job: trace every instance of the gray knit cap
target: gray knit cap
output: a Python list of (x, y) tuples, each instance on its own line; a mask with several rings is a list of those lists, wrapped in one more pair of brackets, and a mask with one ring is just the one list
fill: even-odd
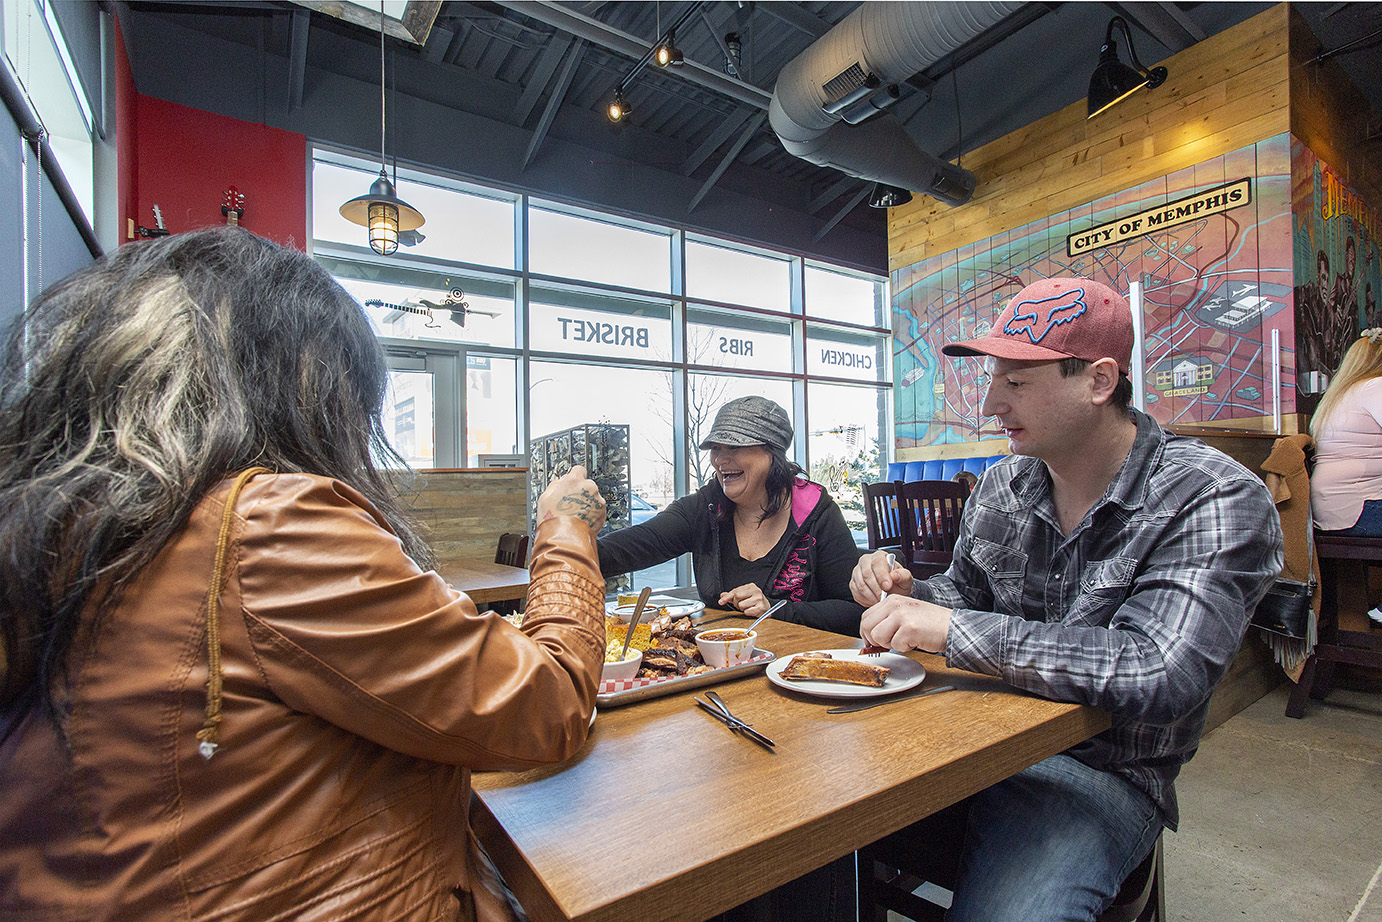
[(722, 406), (716, 415), (712, 428), (700, 444), (701, 450), (709, 450), (713, 444), (734, 447), (765, 445), (783, 451), (790, 447), (793, 439), (793, 428), (785, 410), (774, 401), (760, 396), (747, 396), (732, 400)]

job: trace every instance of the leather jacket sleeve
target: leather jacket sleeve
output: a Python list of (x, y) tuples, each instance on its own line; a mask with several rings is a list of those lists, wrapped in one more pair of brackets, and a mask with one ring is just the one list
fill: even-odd
[(537, 529), (528, 617), (522, 631), (495, 615), (480, 615), (472, 602), (432, 572), (421, 572), (360, 494), (340, 482), (287, 475), (255, 480), (240, 503), (245, 522), (235, 562), (246, 624), (266, 685), (289, 706), (316, 715), (377, 744), (419, 758), (477, 769), (517, 769), (569, 758), (585, 741), (604, 655), (603, 588), (597, 569), (595, 542), (588, 528), (577, 519), (557, 516)]

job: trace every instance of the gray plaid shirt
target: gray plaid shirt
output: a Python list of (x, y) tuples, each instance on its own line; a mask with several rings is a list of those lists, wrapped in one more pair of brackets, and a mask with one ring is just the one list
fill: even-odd
[(1068, 751), (1088, 765), (1122, 775), (1160, 804), (1166, 824), (1174, 830), (1179, 820), (1173, 780), (1197, 748), (1212, 692), (1240, 647), (1254, 607), (1283, 565), (1282, 537), (1277, 513), (1263, 482), (1230, 458), (1194, 439), (1167, 434), (1150, 417), (1132, 410), (1138, 429), (1134, 447), (1106, 492), (1068, 537), (1061, 536), (1045, 463), (1025, 456), (1006, 459), (984, 473), (965, 509), (957, 551), (948, 572), (914, 585), (913, 595), (954, 609), (945, 654), (949, 666), (1001, 677), (1009, 684), (1049, 699), (1093, 705), (1112, 713), (1112, 728)]

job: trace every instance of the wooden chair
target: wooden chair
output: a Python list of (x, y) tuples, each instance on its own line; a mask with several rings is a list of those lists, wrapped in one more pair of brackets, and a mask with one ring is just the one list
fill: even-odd
[[(859, 922), (887, 922), (889, 910), (915, 922), (943, 922), (945, 911), (941, 905), (915, 893), (927, 882), (940, 889), (952, 889), (957, 872), (964, 827), (965, 803), (961, 802), (932, 817), (941, 821), (908, 828), (859, 850)], [(1097, 922), (1166, 922), (1166, 912), (1162, 836), (1158, 836), (1152, 851), (1125, 879), (1112, 904), (1097, 917)]]
[(1322, 701), (1332, 687), (1335, 664), (1342, 663), (1382, 669), (1382, 636), (1363, 631), (1341, 630), (1338, 625), (1338, 565), (1340, 560), (1359, 560), (1369, 567), (1382, 566), (1382, 538), (1330, 536), (1316, 532), (1314, 536), (1315, 550), (1319, 560), (1321, 583), (1321, 605), (1316, 646), (1306, 661), (1300, 680), (1292, 691), (1286, 710), (1287, 717), (1299, 718), (1303, 716), (1306, 696)]
[(965, 484), (948, 481), (932, 481), (896, 482), (901, 538), (900, 546), (902, 559), (917, 578), (925, 579), (948, 568), (958, 539), (963, 507), (969, 496), (969, 489)]
[(897, 484), (892, 482), (864, 484), (863, 488), (868, 546), (871, 550), (886, 548), (901, 547), (900, 521), (897, 512)]
[[(525, 533), (505, 533), (500, 536), (495, 557), (495, 563), (515, 567), (526, 567), (529, 536)], [(524, 601), (496, 601), (488, 607), (502, 615), (524, 610)]]
[(499, 539), (494, 563), (522, 568), (526, 566), (529, 538), (528, 534), (504, 533)]

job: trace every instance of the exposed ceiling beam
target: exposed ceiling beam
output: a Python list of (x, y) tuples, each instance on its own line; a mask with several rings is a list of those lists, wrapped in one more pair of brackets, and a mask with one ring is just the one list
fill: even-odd
[(688, 157), (681, 170), (684, 175), (689, 176), (717, 150), (753, 113), (752, 109), (740, 108), (722, 122), (700, 146)]
[(808, 202), (807, 211), (813, 214), (842, 194), (858, 182), (858, 178), (848, 175), (844, 175), (819, 195), (814, 197)]
[(1141, 28), (1174, 54), (1206, 38), (1206, 33), (1178, 9), (1174, 3), (1154, 2), (1127, 2), (1116, 5), (1127, 19)]
[(310, 22), (310, 12), (305, 9), (294, 9), (290, 18), (288, 111), (293, 112), (301, 106), (304, 90)]
[(828, 221), (814, 235), (814, 239), (819, 241), (831, 230), (850, 212), (860, 204), (868, 194), (872, 184), (865, 183), (861, 189)]
[(541, 145), (560, 107), (581, 59), (585, 53), (588, 43), (583, 39), (578, 39), (571, 49), (566, 61), (549, 97), (547, 104), (525, 154), (522, 168), (526, 169)]
[(759, 4), (756, 8), (815, 38), (820, 38), (830, 30), (831, 24), (807, 11), (796, 2), (772, 2)]
[[(596, 45), (638, 61), (649, 51), (647, 43), (635, 37), (599, 22), (551, 0), (500, 0), (501, 5), (545, 23), (550, 26), (572, 33)], [(676, 76), (746, 104), (766, 110), (771, 99), (771, 93), (723, 74), (688, 59), (684, 64), (673, 71)]]
[(530, 114), (556, 70), (572, 41), (571, 37), (562, 33), (554, 33), (534, 69), (515, 109), (514, 123), (521, 126), (525, 125)]
[(767, 119), (767, 111), (757, 114), (744, 129), (734, 144), (714, 170), (712, 174), (692, 199), (687, 209), (688, 213), (694, 210), (703, 198), (714, 186), (751, 138)]
[(440, 64), (445, 62), (452, 42), (455, 38), (457, 32), (443, 26), (435, 26), (429, 35), (429, 41), (424, 50), (424, 58), (430, 64)]

